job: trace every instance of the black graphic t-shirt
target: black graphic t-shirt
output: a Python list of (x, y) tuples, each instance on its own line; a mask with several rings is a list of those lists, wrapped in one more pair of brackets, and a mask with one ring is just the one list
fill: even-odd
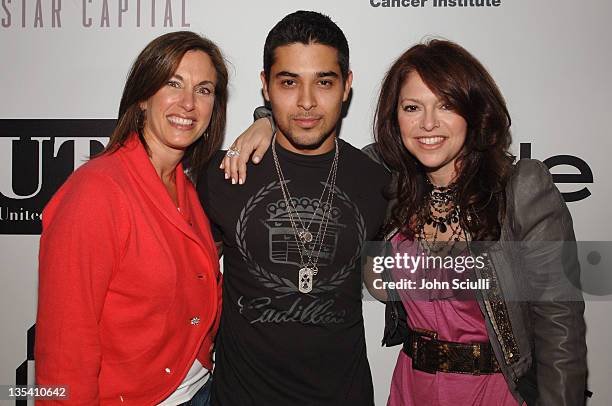
[[(362, 314), (360, 256), (364, 241), (373, 238), (383, 223), (387, 203), (383, 194), (390, 177), (383, 168), (350, 144), (339, 139), (339, 158), (335, 193), (324, 239), (318, 256), (317, 271), (310, 294), (300, 293), (297, 288), (300, 257), (294, 230), (289, 218), (271, 152), (267, 153), (260, 164), (248, 166), (248, 181), (243, 185), (231, 185), (217, 168), (225, 152), (221, 151), (212, 159), (207, 171), (200, 176), (197, 189), (210, 220), (216, 241), (223, 241), (224, 267), (223, 307), (216, 347), (212, 400), (214, 405), (373, 405), (373, 393), (371, 375), (367, 358)], [(315, 211), (333, 161), (334, 151), (316, 156), (306, 156), (290, 152), (277, 145), (278, 156), (289, 190), (302, 221), (315, 236), (322, 223), (321, 210)]]

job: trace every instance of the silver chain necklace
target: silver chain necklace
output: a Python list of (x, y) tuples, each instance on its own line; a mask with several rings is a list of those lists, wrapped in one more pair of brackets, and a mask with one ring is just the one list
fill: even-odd
[[(317, 263), (321, 252), (331, 215), (333, 199), (335, 192), (335, 187), (339, 156), (338, 142), (335, 137), (335, 155), (321, 195), (317, 202), (313, 213), (307, 226), (301, 218), (296, 206), (298, 200), (291, 196), (276, 151), (276, 133), (272, 140), (272, 153), (276, 170), (281, 186), (281, 190), (291, 225), (294, 232), (294, 236), (300, 257), (300, 268), (298, 274), (298, 288), (301, 293), (308, 293), (312, 291), (314, 277), (318, 272)], [(322, 209), (319, 228), (314, 238), (310, 231), (310, 227), (318, 210)], [(312, 242), (311, 247), (306, 245)], [(298, 221), (301, 228), (297, 226)]]

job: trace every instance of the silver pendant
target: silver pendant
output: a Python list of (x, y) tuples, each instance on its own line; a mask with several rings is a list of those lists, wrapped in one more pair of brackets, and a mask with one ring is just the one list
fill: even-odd
[(299, 270), (299, 276), (298, 281), (299, 291), (302, 293), (308, 293), (312, 291), (313, 285), (313, 269), (308, 267), (304, 267)]
[(312, 234), (308, 231), (307, 230), (303, 230), (298, 233), (298, 235), (299, 237), (303, 243), (307, 243), (311, 242), (313, 238)]

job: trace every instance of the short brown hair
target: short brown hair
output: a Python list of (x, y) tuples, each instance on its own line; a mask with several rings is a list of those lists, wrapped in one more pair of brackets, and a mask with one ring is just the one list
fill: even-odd
[(216, 71), (215, 99), (211, 118), (207, 131), (207, 136), (199, 139), (188, 148), (185, 154), (185, 160), (189, 163), (191, 174), (197, 174), (213, 153), (219, 149), (222, 143), (226, 124), (226, 109), (228, 97), (228, 73), (224, 58), (218, 46), (211, 41), (195, 33), (188, 31), (178, 31), (159, 36), (149, 43), (140, 53), (133, 64), (125, 84), (119, 108), (117, 124), (103, 153), (111, 153), (124, 144), (131, 133), (137, 132), (140, 139), (146, 149), (146, 143), (143, 137), (144, 113), (138, 105), (153, 96), (167, 81), (175, 72), (185, 53), (192, 50), (202, 51), (209, 56)]

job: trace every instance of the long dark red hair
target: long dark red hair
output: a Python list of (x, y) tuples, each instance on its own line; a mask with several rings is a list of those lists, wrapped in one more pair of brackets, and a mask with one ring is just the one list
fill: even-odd
[(504, 189), (511, 172), (514, 158), (508, 151), (511, 143), (510, 125), (511, 121), (504, 99), (493, 79), (481, 63), (462, 47), (450, 41), (434, 39), (411, 47), (392, 64), (383, 81), (375, 116), (374, 131), (380, 155), (396, 174), (392, 188), (397, 203), (393, 208), (382, 233), (398, 228), (409, 238), (414, 237), (416, 219), (423, 210), (424, 197), (431, 188), (425, 180), (425, 169), (403, 144), (398, 123), (398, 105), (400, 89), (411, 72), (417, 72), (423, 81), (438, 98), (451, 105), (467, 122), (467, 132), (464, 147), (457, 160), (458, 203), (462, 209), (461, 218), (462, 227), (471, 234), (472, 240), (494, 240), (499, 238), (502, 217), (505, 209)]

